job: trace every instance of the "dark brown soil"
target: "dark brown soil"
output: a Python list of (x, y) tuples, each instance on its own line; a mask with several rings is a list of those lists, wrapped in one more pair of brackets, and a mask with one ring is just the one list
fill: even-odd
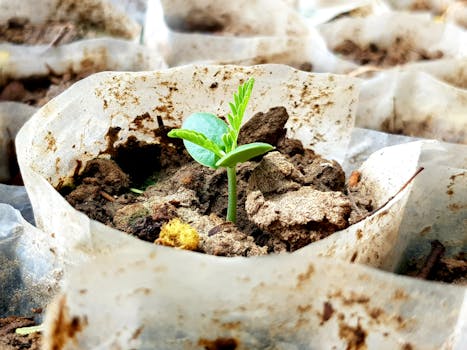
[(15, 44), (42, 45), (53, 45), (64, 44), (81, 39), (85, 36), (86, 31), (75, 24), (71, 22), (53, 22), (53, 21), (40, 24), (31, 24), (27, 18), (11, 18), (6, 24), (0, 24), (0, 42), (7, 42)]
[(444, 256), (446, 250), (443, 244), (437, 240), (431, 241), (431, 250), (427, 257), (421, 261), (410, 263), (405, 274), (423, 279), (467, 286), (467, 255), (461, 252), (455, 256), (449, 258)]
[(443, 57), (443, 52), (438, 52), (431, 54), (415, 48), (417, 46), (410, 40), (398, 37), (397, 37), (390, 47), (379, 47), (376, 43), (372, 43), (365, 47), (362, 47), (350, 40), (346, 40), (334, 48), (335, 52), (342, 55), (346, 58), (354, 61), (361, 65), (371, 65), (381, 67), (389, 67), (416, 61), (438, 59)]
[(16, 334), (15, 331), (17, 328), (33, 326), (36, 324), (31, 318), (11, 316), (4, 318), (0, 318), (0, 350), (16, 350), (23, 349), (36, 350), (40, 350), (41, 337), (41, 333), (35, 333), (25, 336)]
[[(161, 227), (171, 219), (178, 218), (194, 227), (200, 235), (199, 251), (209, 254), (227, 256), (244, 256), (261, 255), (273, 252), (293, 251), (344, 228), (359, 220), (373, 210), (371, 194), (358, 180), (348, 189), (345, 183), (345, 175), (338, 162), (327, 160), (303, 147), (300, 141), (286, 138), (284, 126), (289, 116), (283, 107), (276, 107), (265, 113), (258, 113), (241, 129), (240, 144), (261, 141), (272, 143), (277, 149), (264, 156), (237, 166), (238, 220), (236, 225), (225, 222), (228, 195), (227, 190), (227, 178), (225, 169), (213, 170), (192, 161), (186, 152), (180, 140), (166, 138), (167, 129), (163, 126), (155, 131), (158, 144), (148, 145), (131, 138), (125, 146), (107, 150), (113, 159), (98, 158), (89, 162), (82, 173), (74, 178), (74, 188), (60, 189), (72, 205), (92, 218), (153, 243), (158, 238)], [(130, 191), (131, 186), (145, 190), (141, 196)], [(110, 130), (109, 145), (120, 130)], [(144, 176), (136, 176), (144, 170)]]
[(61, 93), (74, 83), (98, 71), (100, 71), (95, 67), (89, 66), (91, 67), (84, 67), (82, 71), (78, 73), (70, 72), (63, 74), (54, 73), (51, 69), (49, 76), (38, 77), (34, 77), (18, 80), (13, 80), (0, 87), (0, 101), (13, 101), (25, 103), (34, 106), (40, 107), (46, 104), (47, 102)]

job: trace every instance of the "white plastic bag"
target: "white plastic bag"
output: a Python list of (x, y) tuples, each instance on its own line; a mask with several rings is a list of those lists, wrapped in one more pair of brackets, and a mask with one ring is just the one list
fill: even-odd
[[(222, 2), (210, 0), (201, 0), (189, 2), (180, 2), (151, 0), (148, 5), (144, 35), (145, 46), (156, 48), (162, 53), (170, 66), (175, 66), (192, 63), (235, 64), (248, 65), (264, 63), (282, 63), (308, 70), (323, 72), (346, 72), (355, 68), (354, 64), (340, 60), (328, 50), (320, 34), (314, 28), (308, 28), (301, 16), (293, 9), (281, 0), (267, 1), (263, 0), (234, 2)], [(208, 24), (217, 29), (214, 33), (202, 32), (188, 32), (189, 29), (198, 26), (208, 26)]]
[(0, 84), (9, 79), (17, 79), (35, 76), (47, 76), (51, 69), (55, 74), (74, 73), (79, 73), (81, 69), (93, 67), (97, 70), (151, 70), (164, 68), (165, 64), (159, 53), (140, 45), (120, 39), (101, 38), (97, 39), (83, 40), (57, 47), (49, 47), (44, 45), (32, 46), (22, 46), (7, 44), (0, 44), (0, 51), (6, 55), (0, 70)]
[(426, 57), (430, 59), (447, 58), (465, 58), (467, 54), (467, 32), (454, 24), (435, 22), (429, 14), (417, 14), (398, 12), (390, 12), (377, 16), (371, 16), (363, 18), (343, 18), (321, 25), (319, 29), (330, 49), (334, 51), (338, 47), (350, 42), (363, 50), (376, 50), (385, 51), (393, 58), (384, 64), (393, 64), (393, 60), (402, 64)]
[(0, 23), (4, 23), (13, 18), (26, 18), (32, 23), (44, 23), (50, 21), (71, 21), (75, 23), (90, 27), (94, 27), (103, 33), (112, 36), (128, 39), (138, 40), (140, 34), (141, 28), (136, 22), (126, 15), (124, 11), (107, 0), (84, 0), (80, 1), (68, 0), (43, 0), (39, 1), (31, 0), (18, 0), (14, 1), (6, 0), (0, 0)]
[[(373, 78), (362, 82), (356, 126), (417, 137), (431, 138), (458, 143), (467, 143), (467, 90), (447, 84), (431, 75), (423, 72), (423, 67), (419, 65), (410, 69), (397, 69), (385, 71), (378, 74)], [(447, 74), (456, 72), (455, 66), (449, 65), (450, 61), (445, 61), (440, 65), (445, 65), (445, 71), (433, 72), (446, 80), (456, 82), (463, 87), (466, 81), (465, 75), (461, 75)], [(467, 67), (467, 60), (459, 60), (463, 67)]]
[(139, 242), (115, 252), (110, 256), (101, 257), (70, 273), (62, 293), (47, 311), (44, 337), (45, 349), (52, 349), (60, 342), (62, 349), (107, 349), (111, 348), (166, 349), (329, 349), (333, 348), (344, 349), (462, 349), (466, 347), (467, 293), (465, 288), (439, 284), (393, 275), (356, 264), (350, 264), (334, 259), (311, 257), (300, 251), (292, 254), (244, 259), (233, 259), (185, 253), (164, 248), (156, 252), (152, 246)]

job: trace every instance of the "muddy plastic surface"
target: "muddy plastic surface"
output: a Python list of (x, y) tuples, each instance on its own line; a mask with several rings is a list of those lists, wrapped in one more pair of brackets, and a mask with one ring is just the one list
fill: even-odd
[(39, 2), (32, 0), (21, 0), (14, 2), (7, 0), (0, 0), (0, 23), (6, 23), (13, 18), (29, 20), (33, 24), (44, 23), (50, 21), (64, 21), (76, 23), (76, 25), (90, 28), (92, 32), (100, 32), (111, 36), (137, 40), (141, 30), (140, 26), (125, 13), (122, 8), (107, 0), (86, 0), (78, 2), (70, 0), (47, 0)]
[(424, 60), (434, 60), (442, 58), (460, 58), (465, 57), (467, 50), (467, 32), (459, 27), (451, 23), (437, 23), (428, 14), (418, 14), (391, 12), (377, 16), (372, 16), (365, 18), (343, 18), (321, 25), (319, 29), (330, 49), (347, 59), (362, 65), (370, 65), (380, 67), (388, 67), (400, 64)]
[[(465, 75), (466, 59), (444, 60), (431, 64), (408, 66), (403, 68), (384, 71), (372, 78), (362, 81), (356, 125), (360, 127), (372, 129), (409, 136), (433, 139), (456, 143), (467, 143), (467, 92), (464, 87), (467, 80)], [(458, 73), (456, 79), (452, 73)]]

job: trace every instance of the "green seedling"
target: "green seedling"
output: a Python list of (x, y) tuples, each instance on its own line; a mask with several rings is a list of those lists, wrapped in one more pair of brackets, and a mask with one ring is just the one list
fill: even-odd
[(167, 136), (183, 139), (184, 144), (188, 152), (192, 158), (201, 164), (215, 169), (222, 167), (226, 168), (228, 179), (228, 196), (227, 221), (236, 222), (237, 197), (236, 182), (236, 165), (268, 152), (274, 148), (271, 144), (257, 142), (239, 146), (237, 144), (240, 130), (243, 118), (254, 84), (254, 79), (252, 78), (238, 87), (238, 93), (234, 93), (234, 102), (229, 103), (231, 111), (227, 117), (228, 124), (215, 115), (210, 113), (198, 112), (190, 115), (184, 122), (181, 129), (174, 129), (169, 132)]

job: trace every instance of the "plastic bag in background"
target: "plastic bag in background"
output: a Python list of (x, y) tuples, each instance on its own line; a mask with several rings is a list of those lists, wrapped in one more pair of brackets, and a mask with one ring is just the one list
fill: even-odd
[(56, 260), (55, 253), (49, 243), (50, 239), (46, 234), (26, 222), (22, 217), (19, 211), (9, 205), (0, 203), (0, 257), (2, 269), (0, 275), (0, 317), (11, 315), (32, 315), (32, 309), (43, 309), (58, 290), (58, 281), (61, 277), (61, 272), (56, 267)]
[(371, 15), (377, 15), (391, 11), (389, 8), (383, 1), (373, 0), (356, 0), (346, 1), (338, 0), (334, 1), (324, 0), (299, 0), (298, 10), (306, 19), (307, 23), (311, 26), (315, 26), (332, 20), (339, 16), (348, 15), (352, 17), (365, 17)]
[(19, 210), (23, 218), (28, 222), (33, 225), (35, 224), (33, 210), (27, 194), (26, 190), (24, 186), (17, 186), (0, 184), (0, 203), (4, 203), (9, 205), (13, 207), (14, 209)]
[(314, 29), (308, 29), (302, 17), (292, 8), (280, 0), (270, 1), (261, 1), (223, 2), (208, 0), (201, 0), (180, 4), (170, 1), (149, 0), (144, 36), (145, 44), (162, 52), (170, 66), (199, 62), (218, 64), (231, 64), (250, 65), (264, 63), (283, 63), (305, 70), (311, 70), (323, 72), (346, 72), (355, 68), (354, 64), (340, 60), (329, 51), (319, 33)]
[(139, 40), (141, 27), (124, 12), (108, 0), (84, 0), (80, 1), (70, 0), (18, 0), (13, 2), (10, 0), (0, 0), (0, 23), (7, 23), (10, 19), (17, 18), (26, 19), (35, 24), (53, 21), (70, 21), (88, 28), (93, 29), (89, 32), (95, 31), (92, 35), (99, 34), (133, 40)]
[(12, 102), (0, 102), (0, 183), (9, 181), (19, 169), (17, 167), (15, 152), (14, 141), (17, 133), (22, 126), (37, 109), (33, 107), (24, 104)]
[(374, 66), (385, 67), (403, 64), (420, 60), (446, 58), (465, 58), (467, 54), (467, 32), (459, 27), (451, 23), (437, 23), (429, 14), (417, 14), (397, 12), (391, 12), (382, 15), (363, 18), (342, 18), (329, 23), (322, 24), (319, 29), (330, 49), (335, 52), (340, 52), (348, 59), (361, 64), (369, 64)]
[(164, 248), (156, 253), (151, 245), (140, 242), (114, 252), (111, 256), (101, 256), (69, 274), (62, 293), (47, 311), (44, 337), (45, 349), (53, 349), (59, 338), (63, 349), (84, 349), (99, 348), (178, 349), (227, 348), (244, 349), (328, 349), (334, 348), (403, 349), (462, 349), (466, 347), (467, 294), (465, 288), (423, 281), (386, 273), (356, 264), (351, 264), (338, 260), (304, 256), (300, 250), (293, 254), (242, 259), (207, 256)]
[(0, 44), (0, 52), (8, 52), (8, 57), (3, 64), (0, 73), (0, 83), (10, 79), (17, 79), (35, 76), (47, 76), (52, 72), (57, 74), (72, 73), (80, 73), (83, 69), (106, 70), (121, 70), (125, 71), (140, 70), (153, 70), (165, 68), (165, 63), (159, 53), (140, 45), (125, 40), (106, 38), (83, 40), (57, 47), (37, 46), (20, 46), (8, 44)]
[[(405, 68), (389, 70), (378, 73), (375, 77), (362, 82), (356, 124), (360, 127), (367, 128), (411, 136), (430, 138), (457, 143), (467, 143), (467, 90), (448, 84), (432, 76), (437, 75), (451, 82), (458, 83), (462, 88), (466, 83), (465, 69), (467, 65), (467, 59), (457, 60), (457, 70), (453, 62), (444, 60), (436, 63), (438, 67), (444, 66), (445, 71), (439, 70), (435, 73), (436, 65), (428, 66), (417, 65), (406, 70)], [(452, 74), (459, 70), (465, 73), (454, 78)], [(426, 68), (435, 68), (429, 70), (432, 75), (422, 72)]]

